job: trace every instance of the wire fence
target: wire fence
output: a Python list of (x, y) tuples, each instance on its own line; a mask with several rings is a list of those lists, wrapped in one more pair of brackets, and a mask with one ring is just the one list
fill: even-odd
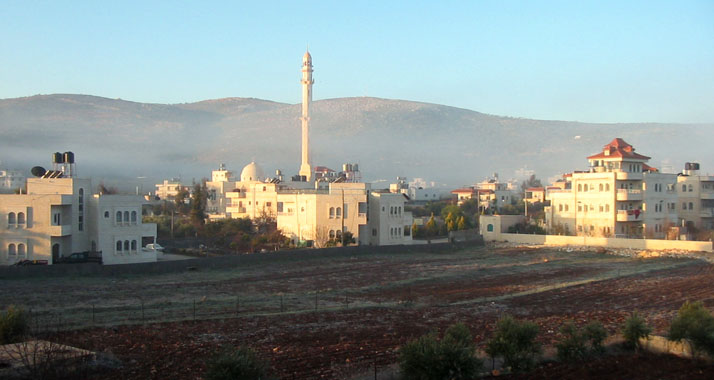
[(326, 292), (314, 292), (299, 294), (283, 294), (184, 298), (180, 300), (153, 301), (132, 300), (113, 305), (93, 304), (61, 305), (49, 308), (24, 307), (30, 319), (30, 328), (37, 334), (95, 327), (105, 327), (183, 321), (195, 321), (253, 316), (300, 313), (322, 311), (336, 311), (354, 308), (397, 306), (411, 306), (411, 291), (405, 290), (403, 295), (396, 300), (373, 295), (357, 295), (348, 293)]

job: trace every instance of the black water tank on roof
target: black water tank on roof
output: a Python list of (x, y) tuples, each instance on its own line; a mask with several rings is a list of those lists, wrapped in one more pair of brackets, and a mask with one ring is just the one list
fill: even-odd
[(52, 154), (52, 162), (55, 163), (64, 163), (64, 159), (63, 154), (59, 152), (56, 152)]
[(74, 153), (70, 151), (64, 153), (64, 161), (65, 163), (74, 164), (75, 162), (75, 160)]

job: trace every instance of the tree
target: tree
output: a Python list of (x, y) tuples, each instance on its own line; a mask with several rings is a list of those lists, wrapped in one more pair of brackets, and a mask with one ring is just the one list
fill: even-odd
[(648, 338), (651, 332), (651, 328), (647, 325), (645, 321), (637, 312), (633, 312), (627, 320), (625, 321), (622, 332), (624, 340), (625, 348), (637, 350), (641, 347), (640, 339), (644, 339)]
[(535, 174), (533, 174), (525, 181), (521, 184), (521, 192), (525, 192), (527, 188), (536, 187), (543, 187), (543, 186), (540, 180), (536, 178)]
[(487, 343), (486, 352), (493, 358), (498, 357), (502, 357), (504, 361), (504, 367), (509, 367), (515, 371), (524, 371), (532, 368), (535, 364), (537, 358), (541, 351), (540, 345), (536, 340), (538, 333), (538, 327), (535, 323), (524, 321), (519, 321), (508, 315), (506, 315), (497, 322), (495, 334)]
[(465, 216), (462, 215), (459, 219), (457, 225), (457, 229), (460, 230), (464, 230), (468, 228), (469, 226), (466, 221)]
[(176, 196), (174, 197), (174, 201), (177, 207), (177, 209), (181, 214), (185, 214), (186, 212), (186, 199), (188, 199), (190, 195), (188, 190), (186, 188), (182, 187), (181, 187), (178, 192)]
[(430, 218), (427, 222), (425, 226), (426, 230), (426, 235), (427, 237), (431, 237), (436, 236), (439, 232), (439, 230), (433, 215), (433, 213)]
[(205, 212), (206, 206), (206, 194), (207, 196), (206, 188), (200, 184), (196, 184), (194, 187), (194, 191), (191, 199), (190, 218), (193, 224), (198, 228), (204, 225), (206, 216)]
[(114, 187), (108, 187), (102, 182), (101, 181), (97, 188), (97, 192), (100, 194), (108, 194), (106, 195), (113, 194), (117, 194), (118, 190)]
[(571, 320), (561, 327), (562, 340), (556, 344), (558, 358), (562, 361), (577, 361), (582, 360), (593, 354), (603, 353), (602, 343), (607, 336), (607, 332), (602, 325), (602, 324), (596, 321), (590, 323), (582, 329), (578, 329)]
[(714, 357), (714, 317), (704, 306), (701, 302), (697, 302), (691, 303), (687, 300), (680, 308), (670, 327), (669, 334), (669, 339), (680, 342), (686, 339), (689, 343), (693, 353), (704, 351), (709, 355)]
[(408, 343), (400, 349), (399, 365), (402, 376), (407, 379), (426, 380), (460, 380), (473, 379), (478, 375), (483, 365), (482, 361), (476, 357), (476, 348), (469, 330), (464, 324), (456, 324), (449, 327), (445, 333), (443, 339), (438, 340), (436, 333), (430, 333)]

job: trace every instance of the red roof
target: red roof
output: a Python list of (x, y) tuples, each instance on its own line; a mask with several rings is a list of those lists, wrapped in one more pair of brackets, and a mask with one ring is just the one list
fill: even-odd
[(655, 172), (659, 172), (659, 170), (657, 168), (649, 166), (649, 165), (643, 163), (642, 165), (643, 171)]
[[(635, 153), (635, 149), (629, 144), (620, 138), (616, 138), (603, 147), (603, 151), (595, 155), (589, 156), (588, 159), (613, 158), (622, 158), (639, 159), (646, 160), (650, 158), (646, 156)], [(608, 154), (604, 153), (608, 151)]]
[(543, 191), (545, 190), (544, 187), (529, 187), (531, 188), (527, 188), (526, 191), (535, 192), (539, 191)]
[(472, 188), (459, 188), (461, 189), (456, 189), (451, 191), (451, 193), (455, 194), (460, 193), (468, 193), (472, 194), (474, 193), (474, 189)]

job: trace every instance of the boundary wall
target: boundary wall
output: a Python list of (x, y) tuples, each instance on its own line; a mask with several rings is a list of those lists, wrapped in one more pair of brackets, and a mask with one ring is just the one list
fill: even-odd
[(652, 250), (670, 250), (714, 252), (712, 242), (708, 241), (691, 241), (647, 239), (606, 238), (602, 237), (574, 236), (546, 235), (515, 234), (511, 233), (501, 233), (495, 232), (484, 232), (484, 239), (487, 241), (503, 241), (516, 243), (529, 244), (559, 246), (585, 246), (627, 249)]
[(280, 261), (294, 261), (297, 265), (302, 260), (320, 258), (326, 258), (378, 254), (404, 254), (424, 252), (435, 253), (447, 252), (463, 248), (477, 246), (483, 246), (483, 239), (475, 241), (460, 243), (440, 243), (382, 246), (371, 246), (367, 245), (316, 249), (299, 249), (247, 254), (228, 254), (219, 256), (181, 260), (117, 265), (102, 265), (94, 263), (67, 264), (28, 266), (0, 266), (0, 281), (10, 279), (19, 279), (36, 276), (96, 275), (101, 276), (132, 274), (159, 274), (204, 269), (227, 268), (236, 266), (268, 263), (275, 260)]

